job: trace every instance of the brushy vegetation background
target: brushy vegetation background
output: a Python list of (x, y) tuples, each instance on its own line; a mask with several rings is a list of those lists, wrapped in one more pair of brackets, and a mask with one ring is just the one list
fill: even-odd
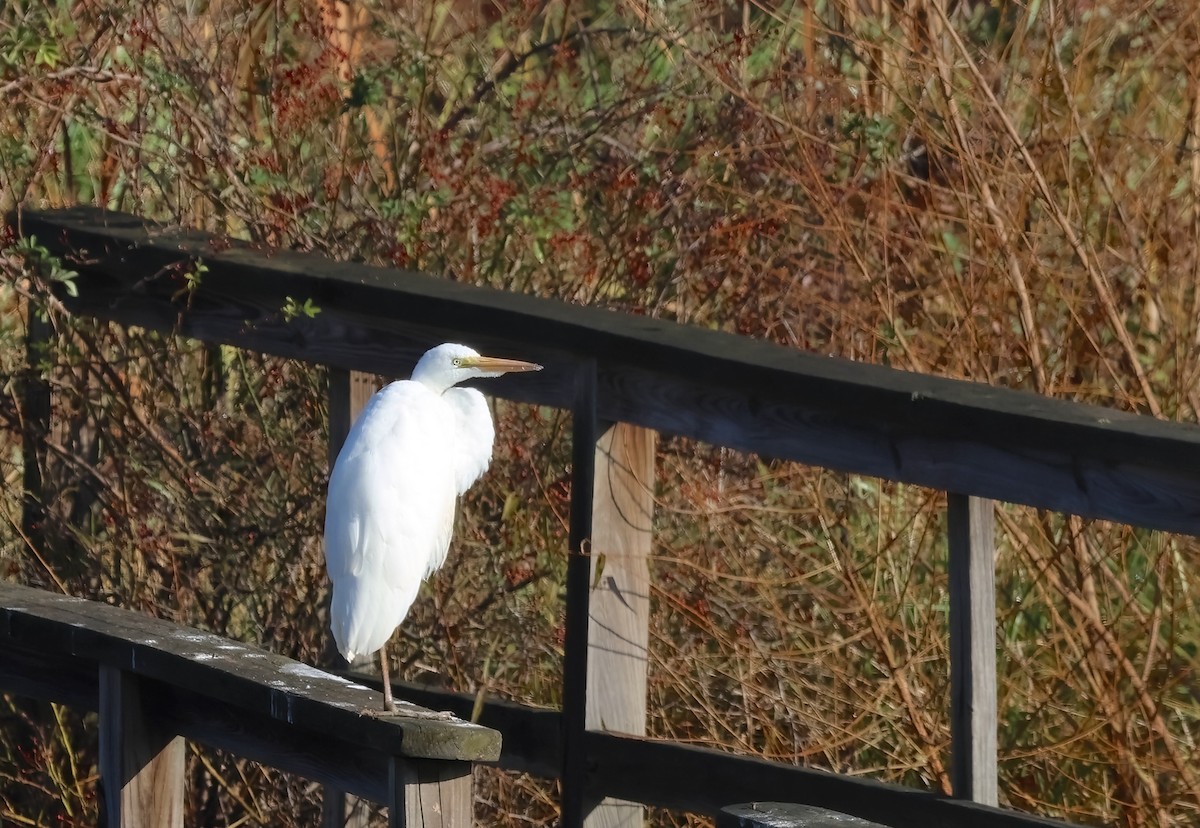
[[(721, 328), (817, 351), (1194, 422), (1200, 409), (1200, 6), (1164, 0), (814, 0), (807, 2), (588, 0), (334, 2), (330, 0), (5, 0), (0, 18), (0, 209), (97, 204), (253, 241), (432, 272), (450, 278)], [(10, 236), (1, 256), (3, 577), (115, 602), (319, 662), (324, 644), (319, 528), (327, 470), (325, 376), (320, 368), (64, 317)], [(948, 791), (945, 504), (940, 494), (665, 439), (658, 464), (650, 713), (651, 734)], [(1199, 820), (1196, 543), (1189, 539), (1003, 506), (997, 524), (1002, 802), (1091, 824), (1188, 825)], [(497, 465), (466, 501), (449, 567), (428, 588), (405, 628), (406, 673), (541, 704), (558, 703), (569, 423), (557, 412), (500, 404)], [(95, 823), (95, 725), (86, 717), (5, 697), (0, 712), (0, 820), (12, 825)], [(313, 825), (320, 805), (310, 785), (194, 747), (188, 796), (198, 825)], [(55, 425), (38, 460), (49, 496), (40, 535), (21, 533), (23, 434), (30, 389), (50, 388)], [(494, 771), (479, 789), (483, 824), (553, 824), (554, 788)], [(52, 346), (26, 353), (26, 308), (47, 315)], [(689, 823), (689, 817), (655, 813), (659, 824)]]

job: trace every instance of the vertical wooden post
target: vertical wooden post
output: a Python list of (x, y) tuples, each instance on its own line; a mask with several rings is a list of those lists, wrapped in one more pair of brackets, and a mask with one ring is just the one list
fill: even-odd
[(948, 492), (951, 708), (951, 773), (954, 796), (989, 805), (998, 803), (997, 762), (996, 618), (994, 580), (994, 503), (990, 500)]
[(373, 375), (361, 372), (332, 367), (328, 367), (329, 442), (329, 460), (331, 469), (354, 422), (377, 388)]
[(25, 541), (40, 553), (44, 550), (45, 494), (43, 484), (42, 465), (45, 454), (45, 440), (49, 433), (52, 407), (50, 385), (41, 375), (42, 363), (49, 357), (52, 331), (48, 320), (39, 315), (39, 310), (32, 301), (26, 300), (26, 377), (22, 391), (22, 438), (23, 490), (21, 526)]
[(590, 563), (597, 436), (598, 432), (596, 405), (596, 362), (588, 359), (578, 366), (572, 422), (572, 468), (569, 555), (566, 579), (566, 602), (564, 630), (563, 701), (562, 713), (563, 747), (561, 786), (561, 823), (566, 828), (580, 828), (588, 810), (586, 799), (586, 757), (584, 751), (584, 739), (586, 731)]
[(182, 828), (184, 806), (185, 741), (147, 714), (142, 702), (140, 685), (137, 678), (114, 667), (101, 664), (99, 675), (100, 772), (107, 828)]
[(389, 771), (389, 828), (470, 828), (473, 824), (473, 777), (471, 764), (467, 762), (416, 760), (391, 757)]
[[(328, 371), (329, 441), (329, 464), (331, 470), (353, 424), (375, 391), (376, 385), (373, 375), (329, 366)], [(327, 787), (324, 791), (322, 814), (322, 828), (364, 828), (368, 824), (369, 806), (365, 801), (347, 795), (342, 791)], [(326, 665), (339, 666), (343, 663), (336, 649), (331, 636), (327, 636), (323, 660)], [(358, 660), (354, 667), (372, 672), (377, 662), (369, 655)], [(328, 620), (329, 608), (327, 601), (323, 615)]]
[[(590, 729), (617, 731), (634, 735), (646, 734), (646, 704), (650, 603), (649, 557), (652, 551), (656, 436), (654, 431), (619, 422), (608, 429), (596, 443), (588, 638), (586, 726)], [(586, 828), (640, 828), (645, 820), (643, 805), (607, 798), (584, 819)]]

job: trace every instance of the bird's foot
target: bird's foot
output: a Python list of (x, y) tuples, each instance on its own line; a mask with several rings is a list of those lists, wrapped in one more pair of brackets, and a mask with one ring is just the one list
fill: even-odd
[(394, 705), (390, 708), (366, 707), (360, 709), (359, 716), (369, 716), (375, 718), (403, 718), (439, 721), (454, 721), (457, 717), (450, 711), (433, 711), (415, 707), (400, 709)]
[(401, 715), (408, 715), (414, 718), (441, 721), (452, 721), (458, 718), (450, 711), (435, 711), (419, 709)]

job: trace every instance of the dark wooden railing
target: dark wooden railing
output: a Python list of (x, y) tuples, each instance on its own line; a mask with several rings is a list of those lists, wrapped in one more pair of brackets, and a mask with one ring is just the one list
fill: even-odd
[[(505, 734), (501, 766), (562, 778), (564, 824), (602, 825), (622, 806), (593, 807), (603, 796), (711, 814), (739, 801), (780, 800), (827, 807), (893, 826), (1060, 824), (996, 808), (996, 722), (993, 499), (1157, 529), (1200, 535), (1200, 428), (1028, 394), (807, 354), (771, 344), (657, 320), (494, 291), (421, 275), (254, 247), (148, 223), (140, 218), (81, 208), (23, 216), (19, 224), (77, 272), (78, 297), (60, 297), (71, 312), (330, 365), (335, 389), (330, 411), (349, 420), (353, 371), (405, 376), (422, 351), (443, 340), (466, 340), (482, 350), (540, 361), (546, 371), (494, 380), (486, 390), (501, 397), (571, 409), (575, 418), (563, 710), (543, 711), (498, 703), (485, 706), (484, 719)], [(601, 721), (632, 734), (644, 733), (650, 513), (646, 484), (653, 479), (655, 430), (803, 463), (942, 489), (949, 493), (953, 799), (891, 785), (602, 731)], [(467, 712), (466, 699), (409, 688), (417, 703)], [(280, 311), (291, 297), (317, 305), (321, 312), (289, 319)], [(605, 554), (604, 584), (592, 585), (593, 554)], [(206, 267), (199, 285), (188, 285), (187, 276), (200, 261)]]
[(405, 704), (397, 716), (364, 715), (364, 711), (382, 709), (381, 694), (362, 685), (258, 648), (112, 606), (0, 582), (0, 691), (59, 702), (84, 710), (99, 711), (101, 784), (105, 825), (146, 828), (183, 825), (185, 738), (218, 748), (389, 806), (390, 825), (465, 827), (473, 820), (472, 763), (499, 758), (499, 732)]

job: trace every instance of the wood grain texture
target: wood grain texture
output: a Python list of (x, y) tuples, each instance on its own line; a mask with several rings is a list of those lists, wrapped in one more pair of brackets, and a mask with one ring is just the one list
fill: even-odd
[[(401, 703), (399, 716), (364, 715), (362, 711), (380, 709), (379, 693), (332, 674), (238, 642), (102, 604), (0, 582), (0, 691), (23, 693), (111, 711), (105, 714), (112, 724), (106, 768), (133, 766), (117, 750), (117, 733), (134, 714), (166, 731), (380, 802), (388, 799), (388, 762), (396, 756), (466, 767), (473, 761), (495, 761), (499, 755), (499, 733), (477, 725), (433, 715), (423, 708)], [(125, 686), (135, 681), (136, 693)]]
[(0, 691), (26, 697), (46, 700), (85, 710), (98, 711), (98, 666), (93, 662), (80, 661), (69, 656), (38, 651), (26, 651), (16, 647), (4, 646), (0, 660)]
[[(501, 732), (503, 736), (498, 766), (504, 769), (548, 779), (559, 778), (562, 768), (562, 715), (558, 709), (533, 707), (490, 697), (483, 700), (477, 723)], [(470, 719), (478, 701), (475, 693), (455, 692), (412, 683), (393, 681), (395, 695), (420, 706), (449, 711), (462, 718)], [(352, 672), (348, 678), (377, 688), (381, 681), (378, 676)]]
[[(389, 375), (406, 375), (421, 353), (436, 342), (467, 337), (480, 349), (538, 360), (546, 371), (494, 380), (488, 390), (495, 395), (567, 408), (572, 404), (576, 365), (583, 359), (597, 359), (598, 416), (771, 456), (979, 496), (1160, 529), (1200, 534), (1200, 428), (1013, 391), (803, 353), (778, 345), (652, 319), (490, 290), (425, 276), (283, 251), (262, 250), (87, 207), (44, 213), (25, 212), (22, 225), (78, 270), (79, 298), (62, 297), (74, 312), (317, 362)], [(315, 318), (285, 319), (281, 311), (287, 296), (313, 300), (322, 310)], [(202, 257), (208, 270), (196, 292), (180, 291), (191, 262)]]
[(161, 719), (153, 715), (142, 700), (143, 690), (137, 677), (107, 664), (99, 667), (99, 760), (106, 824), (107, 828), (182, 828), (184, 813), (185, 742)]
[(395, 828), (468, 828), (473, 824), (473, 780), (471, 766), (467, 763), (434, 762), (395, 759), (392, 764), (394, 798), (390, 804), (389, 825)]
[(716, 828), (887, 828), (880, 824), (826, 809), (780, 802), (757, 802), (723, 808), (716, 820)]
[(840, 812), (889, 825), (929, 828), (1062, 828), (1068, 823), (939, 796), (928, 792), (862, 778), (840, 775), (675, 743), (651, 741), (598, 732), (587, 733), (587, 746), (595, 787), (611, 795), (652, 805), (714, 816), (730, 803), (785, 800)]
[[(588, 767), (588, 790), (596, 795), (610, 795), (659, 807), (716, 817), (730, 803), (789, 801), (834, 810), (890, 825), (916, 825), (937, 828), (1068, 828), (1069, 823), (944, 797), (920, 790), (858, 777), (850, 777), (704, 748), (592, 731), (584, 735)], [(490, 699), (485, 701), (482, 722), (498, 728), (505, 734), (505, 750), (500, 762), (501, 767), (550, 779), (559, 778), (561, 765), (550, 760), (558, 749), (558, 712)], [(405, 684), (401, 692), (427, 707), (469, 712), (474, 703), (474, 696)]]
[(949, 595), (951, 698), (951, 780), (955, 796), (990, 805), (998, 804), (998, 775), (997, 758), (998, 724), (996, 670), (996, 607), (994, 577), (994, 503), (989, 500), (950, 493), (948, 498)]
[(248, 717), (261, 716), (318, 734), (325, 734), (389, 754), (424, 758), (494, 762), (499, 753), (499, 734), (464, 721), (432, 718), (421, 708), (402, 705), (399, 716), (363, 716), (361, 711), (382, 706), (379, 693), (326, 672), (247, 644), (103, 604), (5, 583), (0, 584), (0, 647), (9, 645), (27, 652), (73, 657), (118, 667), (136, 675), (207, 696)]
[(154, 703), (166, 720), (188, 739), (346, 792), (376, 802), (385, 802), (388, 790), (387, 779), (388, 753), (263, 716), (247, 716), (237, 709), (204, 696), (158, 682)]
[[(596, 443), (588, 638), (586, 726), (590, 729), (615, 731), (635, 735), (645, 735), (650, 606), (649, 556), (652, 552), (656, 437), (653, 431), (619, 422), (606, 430)], [(645, 819), (642, 805), (607, 798), (590, 811), (583, 824), (589, 828), (640, 828)]]

